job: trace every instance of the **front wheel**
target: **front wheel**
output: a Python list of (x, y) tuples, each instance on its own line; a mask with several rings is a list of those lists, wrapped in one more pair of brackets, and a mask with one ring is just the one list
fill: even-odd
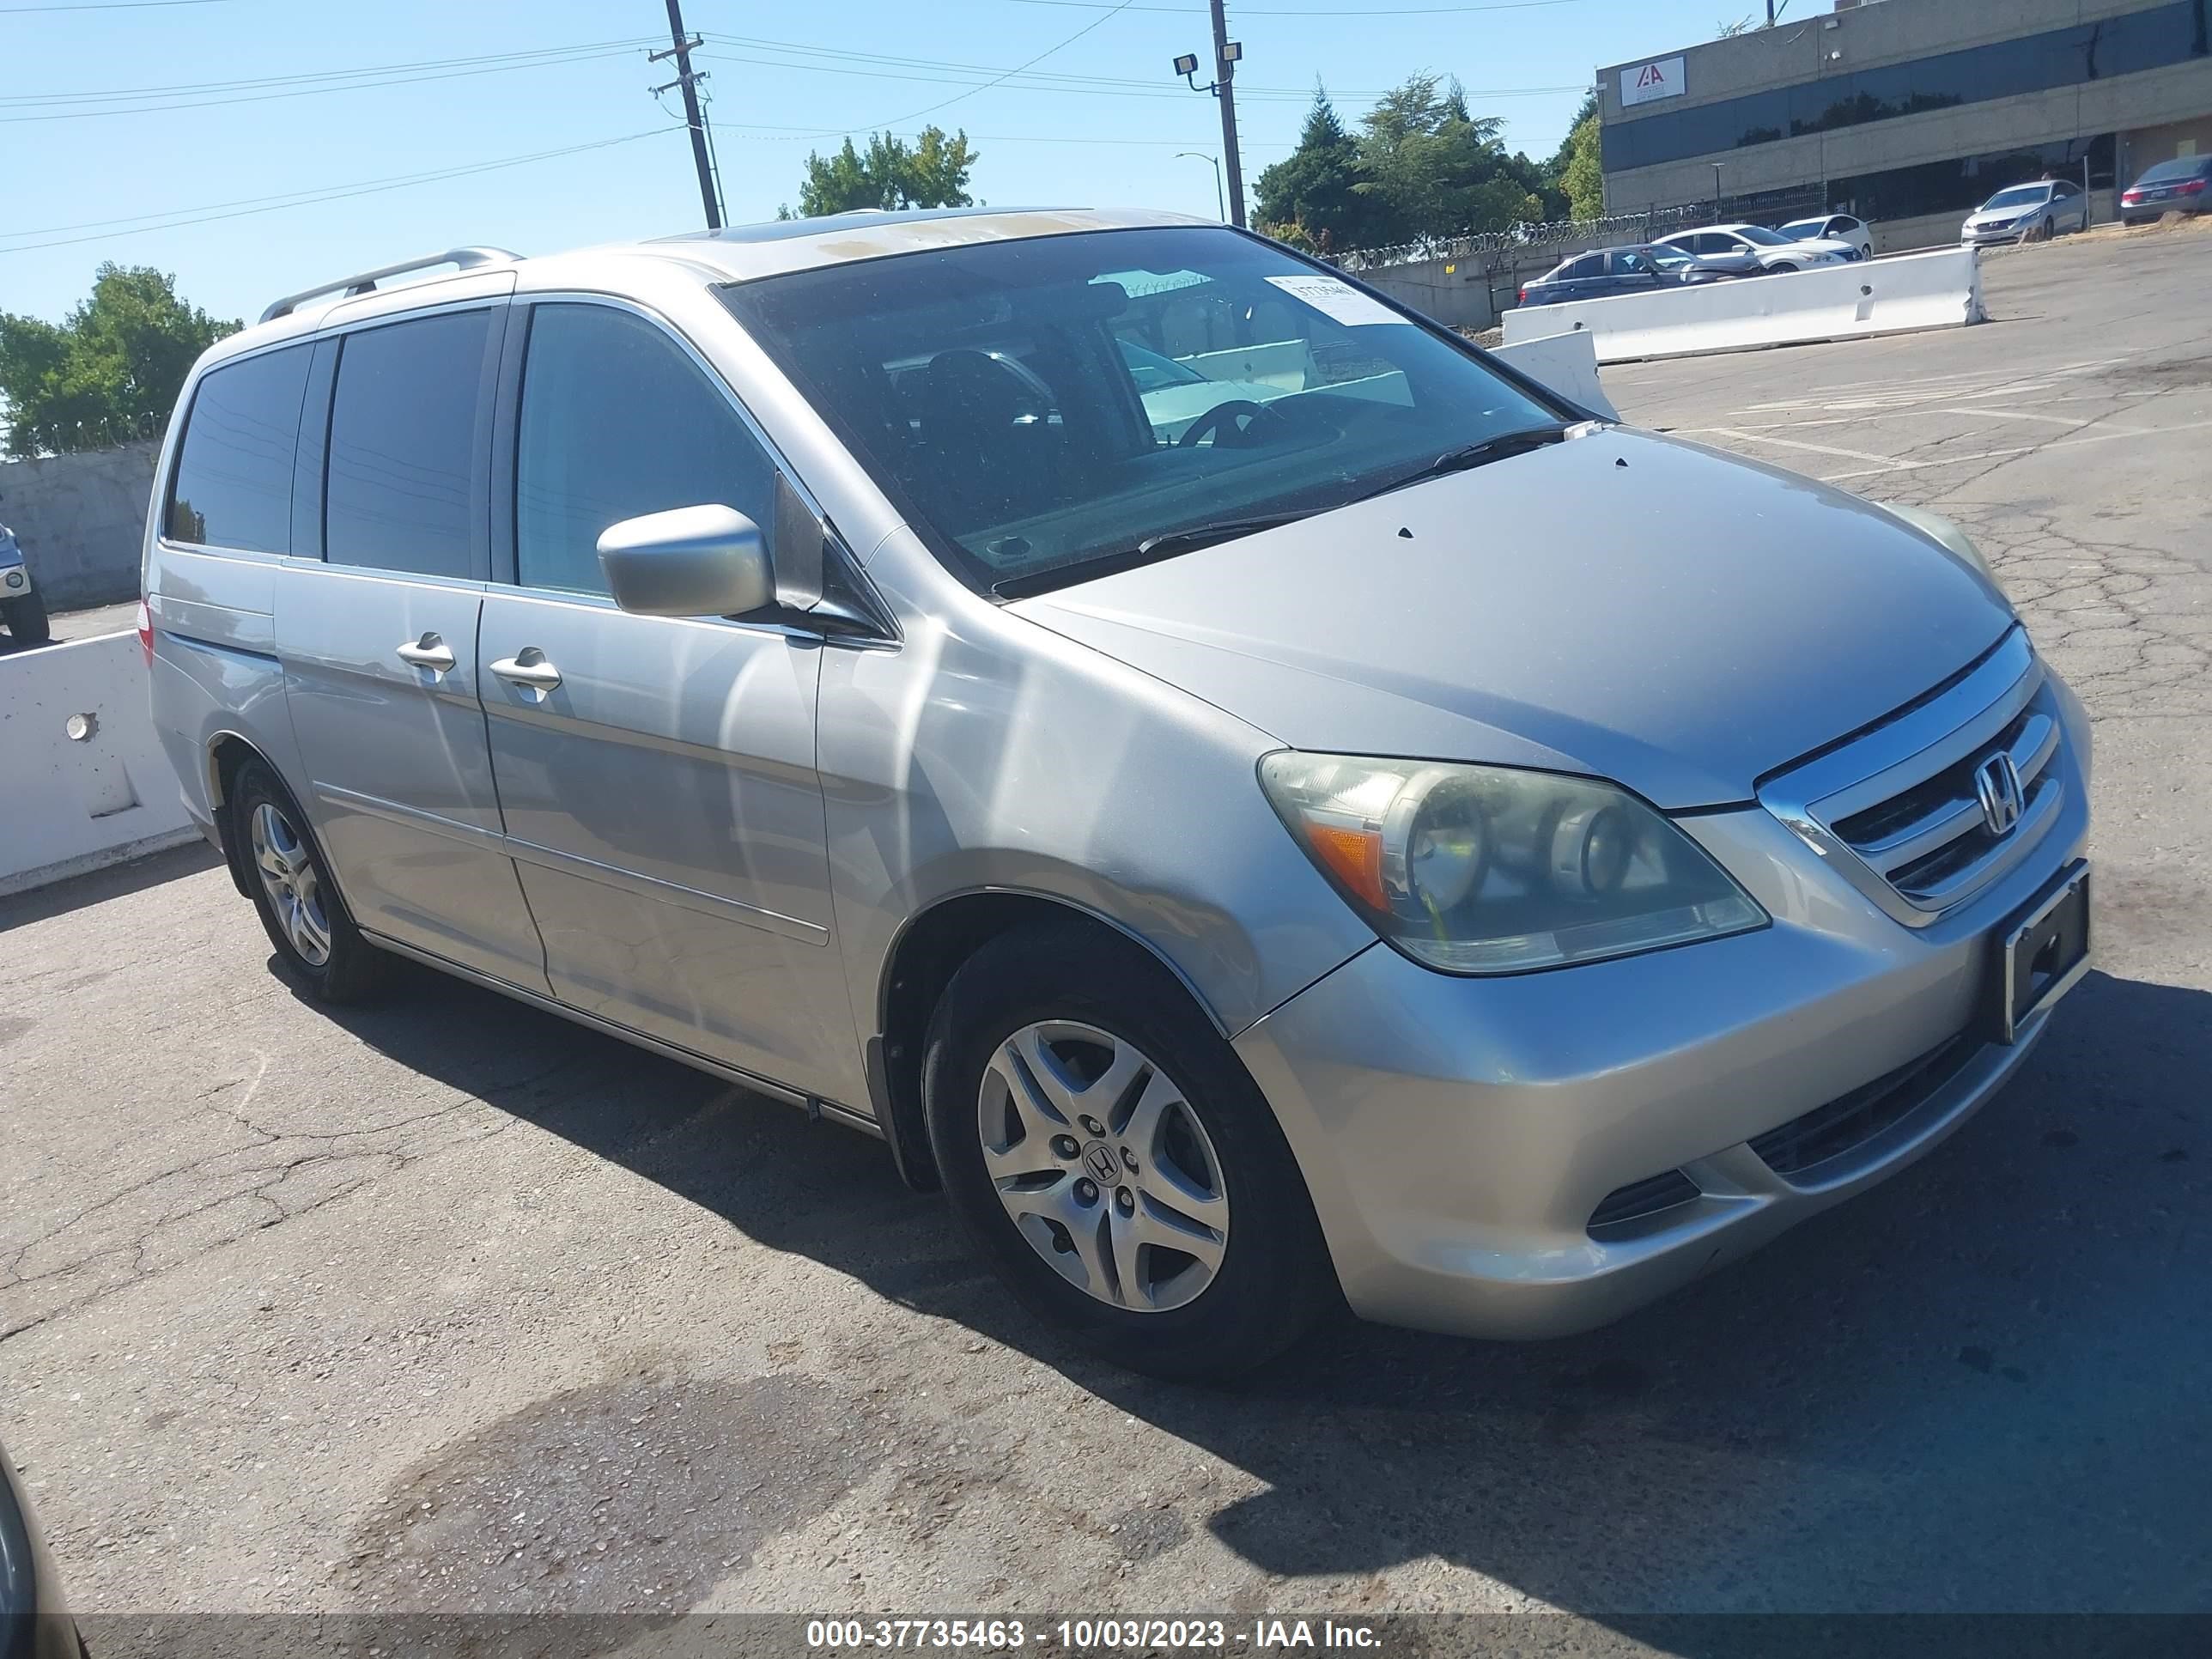
[(1038, 927), (993, 940), (952, 977), (933, 1018), (923, 1060), (923, 1097), (935, 1159), (963, 1232), (1031, 1311), (1126, 1368), (1181, 1380), (1226, 1376), (1262, 1364), (1294, 1342), (1336, 1298), (1334, 1279), (1302, 1176), (1271, 1110), (1237, 1057), (1172, 978), (1139, 950), (1078, 928)]
[(51, 626), (48, 613), (42, 596), (35, 592), (0, 604), (10, 635), (21, 644), (27, 646), (45, 644), (51, 640)]
[(1783, 261), (1775, 264), (1768, 268), (1773, 274), (1793, 274), (1800, 269), (1795, 262)]

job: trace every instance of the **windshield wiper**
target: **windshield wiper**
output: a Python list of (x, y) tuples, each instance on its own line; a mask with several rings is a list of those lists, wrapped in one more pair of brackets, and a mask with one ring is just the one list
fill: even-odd
[(1314, 509), (1303, 509), (1216, 520), (1146, 538), (1136, 546), (1136, 555), (1142, 558), (1161, 557), (1193, 550), (1300, 520), (1312, 515)]
[(1363, 501), (1565, 440), (1569, 428), (1554, 425), (1512, 431), (1443, 453), (1426, 464), (1352, 498)]

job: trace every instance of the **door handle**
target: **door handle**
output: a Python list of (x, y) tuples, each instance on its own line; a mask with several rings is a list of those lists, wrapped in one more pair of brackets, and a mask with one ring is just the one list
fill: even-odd
[(457, 658), (436, 632), (424, 632), (416, 641), (403, 641), (396, 649), (396, 654), (404, 661), (414, 666), (441, 673), (449, 671), (456, 665)]
[(543, 695), (562, 685), (562, 677), (556, 667), (546, 659), (539, 648), (529, 646), (514, 657), (495, 660), (489, 666), (494, 674), (511, 683), (530, 688)]

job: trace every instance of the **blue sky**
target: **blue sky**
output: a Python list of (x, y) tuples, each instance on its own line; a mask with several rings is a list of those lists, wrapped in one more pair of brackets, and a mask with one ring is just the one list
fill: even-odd
[[(0, 309), (57, 318), (83, 295), (104, 258), (171, 270), (185, 295), (222, 316), (251, 316), (276, 294), (422, 251), (476, 241), (532, 252), (696, 228), (701, 214), (687, 143), (646, 89), (669, 74), (642, 56), (650, 36), (666, 45), (662, 0), (164, 0), (125, 6), (79, 0), (0, 0)], [(711, 37), (705, 59), (726, 199), (733, 222), (766, 217), (795, 198), (804, 156), (850, 131), (965, 128), (981, 155), (970, 188), (985, 201), (1214, 209), (1212, 168), (1176, 152), (1220, 150), (1216, 106), (1171, 78), (1171, 58), (1206, 48), (1205, 0), (687, 0), (686, 24)], [(1554, 149), (1595, 67), (1705, 40), (1755, 0), (1528, 0), (1484, 9), (1449, 0), (1231, 0), (1230, 33), (1245, 45), (1238, 110), (1249, 181), (1289, 149), (1317, 75), (1348, 118), (1413, 70), (1458, 76), (1477, 111), (1506, 117), (1508, 143), (1540, 156)], [(543, 160), (268, 211), (270, 201), (560, 151)], [(337, 89), (323, 76), (383, 69)], [(455, 62), (540, 52), (526, 64)]]

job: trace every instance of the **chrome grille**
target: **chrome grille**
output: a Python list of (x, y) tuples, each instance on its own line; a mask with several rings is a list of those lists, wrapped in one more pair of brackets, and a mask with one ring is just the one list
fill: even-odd
[[(2064, 768), (2056, 764), (2063, 740), (2056, 700), (2023, 631), (2016, 629), (1978, 664), (1937, 693), (1771, 781), (1759, 792), (1763, 804), (1883, 908), (1907, 925), (1923, 926), (2000, 878), (2038, 843), (2055, 819), (2063, 790)], [(2001, 831), (1991, 827), (1980, 795), (1980, 774), (1999, 759), (2008, 760), (2018, 781), (2016, 822)]]

